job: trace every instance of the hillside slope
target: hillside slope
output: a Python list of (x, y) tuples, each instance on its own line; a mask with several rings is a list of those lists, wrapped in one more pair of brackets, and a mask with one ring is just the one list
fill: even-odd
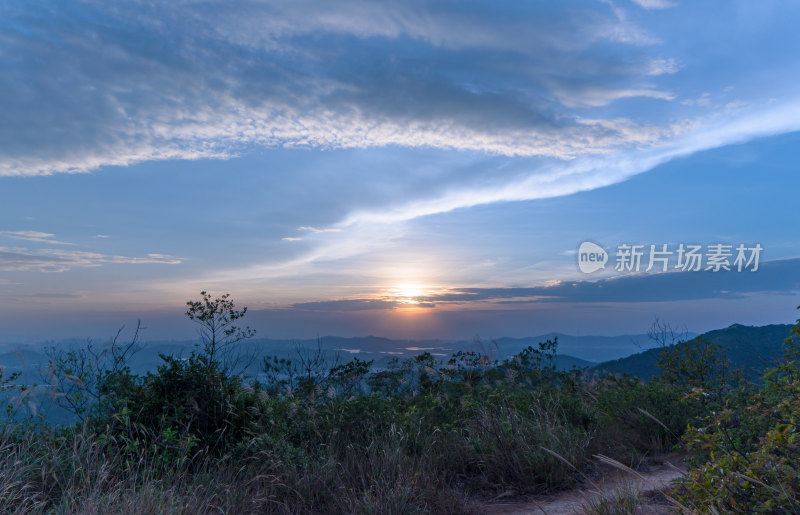
[[(778, 324), (763, 326), (747, 326), (735, 324), (725, 328), (708, 332), (697, 337), (706, 339), (711, 343), (723, 346), (726, 350), (726, 356), (733, 367), (744, 368), (749, 378), (754, 379), (764, 370), (775, 364), (783, 355), (783, 342), (787, 337), (792, 326), (787, 324)], [(600, 363), (591, 371), (628, 374), (647, 379), (661, 374), (657, 364), (661, 349), (657, 348), (638, 353), (625, 358)]]

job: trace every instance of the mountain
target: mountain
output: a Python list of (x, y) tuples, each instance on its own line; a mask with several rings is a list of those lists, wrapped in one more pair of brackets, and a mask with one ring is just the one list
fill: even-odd
[(530, 346), (537, 348), (539, 342), (558, 338), (558, 353), (579, 357), (587, 361), (601, 362), (628, 356), (638, 350), (651, 348), (655, 345), (648, 335), (642, 334), (611, 336), (577, 336), (560, 333), (549, 333), (538, 336), (522, 338), (500, 338), (494, 341), (497, 345), (499, 353), (505, 357), (518, 353), (522, 349)]
[[(330, 336), (308, 340), (287, 340), (253, 339), (242, 345), (241, 350), (253, 356), (253, 361), (247, 372), (254, 375), (260, 372), (263, 358), (269, 356), (297, 359), (298, 353), (308, 355), (320, 351), (328, 362), (337, 359), (340, 364), (356, 357), (365, 361), (373, 361), (373, 369), (385, 368), (393, 358), (408, 358), (427, 352), (444, 361), (459, 350), (480, 352), (500, 361), (511, 357), (530, 345), (538, 349), (538, 343), (558, 338), (559, 346), (555, 365), (558, 370), (585, 369), (597, 372), (626, 373), (648, 379), (659, 374), (657, 363), (661, 348), (650, 349), (619, 359), (609, 360), (596, 364), (604, 357), (616, 357), (629, 354), (631, 350), (653, 344), (646, 335), (627, 335), (611, 337), (595, 336), (577, 336), (552, 333), (528, 338), (503, 338), (488, 341), (396, 340), (373, 336), (359, 337), (344, 337)], [(773, 365), (783, 354), (783, 342), (790, 332), (791, 325), (775, 325), (753, 327), (735, 324), (727, 328), (708, 332), (701, 337), (726, 348), (726, 355), (734, 367), (744, 367), (751, 378), (757, 378), (763, 370)], [(48, 360), (45, 348), (52, 346), (67, 348), (84, 345), (71, 340), (63, 342), (50, 342), (40, 345), (20, 345), (16, 349), (6, 348), (0, 349), (0, 367), (6, 377), (13, 372), (22, 372), (16, 383), (29, 385), (45, 383)], [(154, 370), (162, 362), (158, 354), (187, 357), (196, 347), (193, 341), (160, 341), (143, 343), (129, 363), (133, 372), (139, 375)], [(53, 405), (48, 387), (40, 386), (32, 392), (39, 410), (44, 412), (48, 420), (57, 422), (70, 420), (68, 413)]]
[[(339, 362), (344, 362), (356, 357), (365, 361), (373, 361), (373, 368), (385, 368), (393, 358), (405, 359), (427, 352), (436, 358), (446, 361), (453, 354), (460, 350), (480, 352), (493, 359), (502, 360), (514, 356), (529, 345), (537, 348), (539, 342), (543, 342), (553, 337), (548, 336), (514, 339), (504, 338), (502, 344), (498, 342), (431, 340), (395, 340), (376, 336), (352, 337), (327, 336), (314, 340), (256, 340), (249, 344), (258, 357), (257, 363), (260, 364), (262, 356), (274, 356), (292, 358), (301, 353), (313, 352), (318, 348), (330, 358), (338, 358)], [(575, 368), (588, 368), (598, 363), (559, 352), (555, 365), (558, 370), (569, 370)]]
[[(725, 348), (725, 354), (733, 368), (743, 368), (750, 379), (757, 379), (762, 372), (777, 363), (783, 355), (783, 342), (788, 337), (792, 326), (776, 324), (764, 326), (747, 326), (735, 324), (725, 329), (715, 330), (702, 334), (697, 338), (704, 338), (713, 344), (720, 345)], [(604, 362), (594, 367), (592, 371), (635, 375), (647, 380), (660, 374), (657, 364), (661, 349), (655, 348), (620, 359)]]
[(556, 370), (563, 371), (575, 369), (585, 369), (592, 368), (596, 363), (571, 356), (558, 354), (555, 363)]
[[(255, 339), (240, 344), (242, 353), (253, 358), (246, 372), (254, 375), (260, 373), (263, 358), (274, 355), (280, 358), (297, 359), (299, 353), (307, 356), (320, 350), (329, 362), (336, 360), (340, 363), (348, 361), (355, 357), (365, 361), (373, 361), (373, 368), (385, 368), (393, 358), (406, 359), (428, 351), (437, 359), (446, 360), (458, 350), (481, 352), (497, 360), (511, 358), (529, 345), (538, 348), (538, 343), (556, 337), (567, 342), (566, 347), (575, 352), (566, 354), (561, 344), (555, 365), (560, 371), (575, 368), (588, 368), (600, 361), (577, 358), (571, 354), (595, 356), (610, 353), (615, 356), (624, 355), (622, 348), (636, 348), (632, 342), (636, 337), (575, 337), (557, 334), (549, 334), (537, 337), (523, 338), (503, 338), (494, 342), (442, 340), (395, 340), (376, 336), (354, 337), (324, 336), (318, 339), (293, 340)], [(43, 384), (48, 366), (47, 348), (54, 347), (64, 349), (83, 348), (87, 342), (71, 339), (58, 342), (50, 341), (37, 345), (8, 346), (0, 350), (0, 368), (8, 375), (19, 371), (18, 384)], [(141, 375), (154, 370), (162, 363), (160, 355), (186, 357), (196, 349), (196, 341), (151, 341), (141, 343), (128, 363), (133, 373)], [(104, 343), (95, 344), (95, 350), (103, 349)], [(602, 345), (608, 345), (610, 349), (602, 350)]]

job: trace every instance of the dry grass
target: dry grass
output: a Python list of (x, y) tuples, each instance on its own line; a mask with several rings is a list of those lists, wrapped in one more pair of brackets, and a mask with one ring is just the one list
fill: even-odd
[(228, 455), (214, 458), (197, 455), (180, 462), (162, 466), (143, 454), (137, 461), (100, 444), (85, 430), (62, 436), (41, 434), (35, 439), (8, 438), (0, 446), (0, 513), (108, 514), (303, 513), (468, 513), (466, 495), (446, 483), (430, 465), (431, 461), (426, 455), (408, 456), (405, 450), (408, 437), (397, 431), (384, 441), (375, 440), (365, 449), (353, 447), (342, 461), (283, 462), (269, 452), (259, 451), (244, 459)]
[(641, 497), (641, 493), (637, 487), (632, 483), (626, 483), (625, 485), (616, 488), (609, 492), (601, 492), (596, 496), (588, 498), (581, 510), (585, 515), (631, 515), (636, 514), (642, 505)]

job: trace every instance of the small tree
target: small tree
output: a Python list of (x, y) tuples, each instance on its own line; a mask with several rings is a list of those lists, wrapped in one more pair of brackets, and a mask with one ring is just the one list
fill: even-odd
[(688, 341), (688, 332), (686, 328), (676, 329), (670, 323), (662, 321), (656, 317), (648, 330), (647, 335), (650, 340), (658, 345), (661, 349), (665, 349), (678, 343)]
[(262, 370), (266, 377), (267, 385), (271, 391), (276, 392), (287, 389), (293, 392), (297, 390), (304, 394), (309, 394), (322, 384), (328, 375), (330, 370), (340, 366), (338, 354), (331, 353), (324, 351), (318, 337), (316, 348), (303, 348), (295, 341), (295, 351), (292, 359), (269, 356), (263, 358), (262, 365)]
[(703, 408), (707, 408), (709, 402), (719, 405), (729, 391), (742, 382), (742, 372), (731, 369), (731, 365), (725, 354), (726, 348), (701, 336), (689, 339), (685, 329), (678, 332), (669, 324), (656, 319), (648, 332), (648, 337), (662, 348), (658, 358), (657, 366), (661, 371), (660, 379), (673, 386), (691, 391), (691, 396), (698, 399)]
[(785, 342), (786, 348), (784, 362), (763, 374), (763, 382), (744, 398), (730, 397), (722, 408), (714, 411), (702, 425), (696, 428), (690, 427), (685, 439), (694, 456), (691, 460), (698, 464), (682, 478), (678, 491), (678, 499), (701, 513), (800, 513), (800, 389), (800, 348), (800, 318)]
[(130, 392), (135, 378), (131, 373), (129, 363), (134, 354), (141, 349), (139, 342), (142, 321), (138, 321), (132, 337), (126, 344), (119, 341), (125, 326), (120, 328), (116, 334), (107, 344), (96, 347), (90, 339), (84, 347), (79, 347), (66, 349), (55, 346), (45, 350), (49, 360), (49, 367), (42, 377), (45, 382), (53, 387), (53, 398), (60, 407), (72, 413), (81, 421), (85, 421), (88, 416), (105, 412), (113, 413)]
[[(211, 295), (205, 291), (201, 291), (201, 300), (187, 302), (188, 309), (186, 315), (200, 326), (198, 332), (202, 341), (203, 353), (201, 357), (205, 362), (207, 367), (211, 367), (212, 363), (217, 363), (223, 373), (231, 373), (231, 369), (241, 364), (243, 356), (241, 349), (233, 349), (236, 344), (253, 337), (256, 331), (248, 327), (240, 328), (233, 324), (247, 313), (247, 307), (237, 310), (229, 294), (225, 294), (213, 300)], [(243, 368), (250, 364), (246, 363)]]

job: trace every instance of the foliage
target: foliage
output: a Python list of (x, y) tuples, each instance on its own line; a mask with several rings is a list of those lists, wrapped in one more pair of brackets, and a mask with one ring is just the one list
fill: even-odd
[(256, 332), (248, 327), (240, 328), (234, 323), (246, 315), (247, 307), (237, 311), (235, 304), (230, 298), (230, 294), (225, 294), (212, 300), (212, 296), (206, 291), (202, 291), (200, 300), (188, 301), (186, 315), (199, 326), (198, 332), (201, 339), (201, 348), (200, 358), (208, 368), (215, 364), (225, 373), (238, 373), (247, 366), (246, 359), (235, 346), (245, 340), (254, 337)]
[(197, 447), (207, 452), (220, 453), (230, 444), (243, 436), (251, 418), (256, 392), (251, 388), (246, 392), (241, 378), (232, 374), (231, 363), (237, 362), (235, 344), (251, 336), (253, 331), (236, 327), (233, 322), (245, 315), (247, 309), (237, 310), (227, 294), (214, 300), (204, 291), (200, 301), (190, 301), (187, 316), (201, 325), (202, 348), (185, 359), (161, 355), (163, 363), (155, 372), (142, 377), (133, 375), (127, 363), (137, 348), (139, 326), (129, 344), (118, 344), (119, 334), (99, 351), (90, 342), (83, 348), (64, 350), (52, 349), (49, 378), (54, 387), (60, 405), (71, 410), (82, 422), (87, 422), (101, 437), (101, 441), (119, 445), (133, 455), (149, 448), (159, 455), (180, 454)]
[[(701, 511), (796, 510), (798, 448), (800, 320), (787, 344), (787, 362), (766, 375), (760, 388), (736, 380), (715, 345), (697, 339), (670, 347), (662, 358), (662, 379), (645, 382), (635, 377), (561, 372), (554, 367), (558, 340), (543, 342), (501, 362), (480, 352), (458, 352), (443, 360), (427, 352), (380, 369), (358, 358), (342, 363), (320, 349), (299, 350), (293, 358), (266, 358), (260, 380), (237, 375), (230, 359), (251, 332), (235, 328), (247, 309), (237, 310), (227, 294), (214, 300), (204, 291), (200, 301), (190, 302), (187, 315), (207, 331), (197, 351), (184, 358), (164, 356), (158, 369), (142, 376), (132, 374), (126, 363), (137, 347), (138, 331), (129, 344), (118, 343), (119, 334), (107, 346), (52, 352), (50, 376), (60, 403), (75, 410), (83, 421), (73, 427), (18, 426), (0, 435), (6, 470), (0, 472), (0, 510), (9, 512), (68, 511), (88, 507), (83, 511), (349, 513), (470, 512), (469, 496), (540, 493), (570, 485), (593, 468), (593, 455), (603, 454), (635, 467), (643, 455), (668, 450), (684, 438), (693, 452), (694, 468), (681, 488), (680, 499)], [(595, 512), (635, 507), (635, 499), (630, 496), (598, 503)]]
[[(734, 324), (726, 328), (710, 331), (702, 335), (702, 339), (714, 346), (722, 347), (721, 358), (729, 362), (729, 371), (742, 371), (746, 380), (757, 383), (764, 371), (777, 365), (783, 358), (783, 342), (792, 325), (778, 324), (756, 327)], [(657, 378), (662, 372), (658, 367), (658, 362), (664, 349), (681, 341), (685, 342), (690, 340), (684, 331), (676, 331), (667, 324), (657, 321), (649, 332), (652, 341), (657, 347), (621, 359), (605, 362), (595, 366), (594, 370), (604, 373), (625, 373), (635, 375), (646, 380)], [(752, 352), (754, 347), (758, 349), (757, 353)]]
[(800, 509), (800, 393), (800, 344), (800, 319), (786, 342), (786, 362), (764, 374), (764, 387), (742, 395), (729, 397), (724, 408), (711, 414), (701, 426), (690, 428), (685, 439), (700, 461), (682, 483), (681, 500), (703, 512), (719, 511), (745, 513), (759, 512), (770, 513), (797, 513)]
[(84, 347), (65, 349), (53, 347), (48, 349), (49, 365), (44, 381), (52, 386), (54, 398), (61, 407), (70, 411), (83, 422), (96, 410), (102, 412), (116, 411), (118, 402), (124, 402), (124, 398), (133, 381), (128, 363), (131, 358), (139, 349), (139, 340), (141, 325), (140, 320), (130, 341), (126, 343), (119, 343), (124, 327), (106, 344), (98, 349), (90, 339)]
[(294, 358), (265, 357), (262, 362), (263, 372), (266, 378), (268, 390), (271, 394), (278, 394), (299, 391), (300, 394), (308, 394), (316, 391), (329, 375), (329, 367), (335, 367), (339, 364), (337, 355), (329, 356), (322, 348), (318, 339), (316, 349), (296, 348)]
[[(2, 415), (4, 418), (0, 424), (0, 435), (5, 433), (9, 425), (13, 425), (14, 418), (20, 405), (23, 401), (27, 391), (27, 387), (15, 385), (15, 381), (20, 375), (20, 373), (14, 373), (7, 375), (1, 366), (0, 368), (0, 400), (6, 404)], [(16, 398), (12, 395), (19, 392)]]
[(193, 354), (188, 360), (163, 356), (164, 362), (155, 373), (148, 373), (129, 394), (126, 417), (112, 416), (107, 430), (113, 434), (117, 429), (124, 431), (131, 426), (143, 428), (163, 447), (183, 451), (196, 445), (210, 452), (223, 451), (228, 442), (235, 442), (243, 437), (253, 416), (251, 409), (256, 403), (256, 392), (251, 389), (246, 392), (239, 377), (224, 375), (216, 362), (208, 362)]
[(730, 362), (723, 356), (724, 350), (720, 345), (712, 343), (701, 336), (692, 340), (675, 344), (664, 348), (659, 357), (658, 366), (662, 371), (660, 379), (679, 389), (688, 389), (693, 397), (706, 409), (714, 405), (719, 405), (724, 399), (728, 391), (736, 387), (742, 380), (741, 376), (730, 370)]

